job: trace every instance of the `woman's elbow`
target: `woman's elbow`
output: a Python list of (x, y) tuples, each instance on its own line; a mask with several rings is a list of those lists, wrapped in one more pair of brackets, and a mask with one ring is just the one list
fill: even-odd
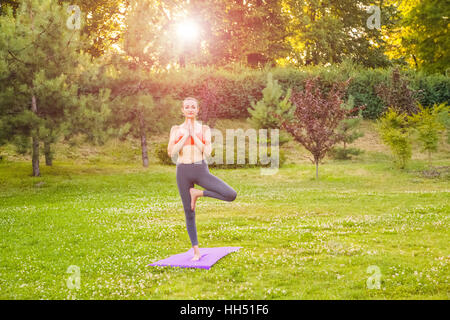
[(210, 157), (212, 152), (212, 149), (210, 147), (206, 147), (204, 150), (204, 153), (206, 157)]

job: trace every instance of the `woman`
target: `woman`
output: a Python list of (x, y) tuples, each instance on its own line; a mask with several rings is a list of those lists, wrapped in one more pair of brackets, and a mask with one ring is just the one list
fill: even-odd
[[(178, 153), (176, 168), (176, 177), (178, 189), (182, 200), (185, 214), (187, 231), (194, 251), (193, 261), (200, 260), (200, 253), (198, 245), (197, 234), (195, 219), (195, 206), (198, 198), (203, 196), (210, 197), (230, 202), (235, 200), (237, 192), (227, 184), (220, 179), (210, 173), (206, 159), (211, 153), (211, 135), (210, 128), (195, 120), (199, 110), (198, 102), (195, 98), (189, 97), (183, 101), (181, 110), (185, 117), (185, 121), (180, 125), (176, 125), (171, 128), (168, 149), (168, 153), (171, 158)], [(194, 184), (201, 185), (205, 190), (194, 189)]]

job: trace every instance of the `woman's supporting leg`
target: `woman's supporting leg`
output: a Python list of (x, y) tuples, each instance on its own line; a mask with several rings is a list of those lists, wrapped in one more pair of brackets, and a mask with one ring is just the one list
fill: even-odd
[(189, 180), (186, 170), (190, 170), (187, 168), (177, 168), (177, 184), (182, 201), (183, 206), (185, 214), (186, 222), (186, 227), (192, 246), (198, 245), (197, 232), (195, 220), (195, 210), (191, 210), (191, 198), (189, 189), (194, 186), (194, 182)]
[(202, 191), (204, 196), (210, 197), (230, 202), (235, 200), (237, 193), (233, 188), (223, 181), (217, 177), (213, 175), (207, 170), (202, 172), (197, 177), (196, 183), (206, 189)]

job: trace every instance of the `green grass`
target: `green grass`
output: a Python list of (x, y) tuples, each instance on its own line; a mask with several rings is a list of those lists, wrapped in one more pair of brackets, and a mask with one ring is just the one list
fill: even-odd
[[(448, 179), (422, 179), (412, 173), (390, 170), (387, 164), (340, 163), (321, 166), (321, 180), (314, 181), (314, 167), (310, 165), (288, 165), (273, 176), (261, 176), (258, 169), (210, 170), (238, 190), (238, 198), (232, 203), (202, 197), (197, 204), (197, 223), (200, 247), (243, 246), (241, 250), (223, 258), (209, 270), (154, 267), (146, 267), (149, 263), (189, 249), (190, 243), (185, 227), (184, 215), (176, 186), (174, 167), (152, 165), (146, 169), (123, 165), (78, 165), (55, 162), (53, 168), (42, 166), (42, 178), (29, 177), (30, 166), (29, 162), (7, 162), (0, 165), (1, 189), (0, 197), (1, 231), (0, 299), (286, 299), (448, 299), (449, 286)], [(367, 267), (377, 265), (381, 272), (381, 289), (367, 289), (366, 282), (369, 276)], [(68, 289), (66, 282), (71, 274), (65, 272), (71, 264), (80, 267), (81, 289)]]
[[(315, 167), (307, 161), (300, 162), (293, 159), (273, 176), (261, 176), (258, 168), (229, 170), (211, 168), (211, 172), (235, 188), (238, 193), (236, 200), (230, 203), (210, 198), (200, 198), (197, 204), (196, 217), (200, 247), (243, 246), (241, 250), (230, 254), (217, 262), (210, 270), (146, 266), (150, 263), (190, 249), (183, 211), (175, 180), (175, 167), (158, 165), (153, 157), (148, 168), (140, 168), (139, 153), (135, 147), (111, 146), (95, 149), (85, 148), (87, 156), (74, 157), (78, 150), (69, 150), (72, 157), (67, 157), (62, 145), (52, 167), (47, 167), (41, 157), (41, 177), (31, 177), (31, 162), (16, 156), (6, 146), (1, 153), (8, 155), (0, 165), (0, 228), (1, 234), (0, 299), (449, 299), (449, 211), (449, 177), (425, 178), (418, 173), (428, 165), (419, 156), (413, 159), (406, 170), (395, 169), (379, 145), (367, 142), (366, 154), (357, 161), (326, 161), (319, 169), (319, 181), (314, 180)], [(66, 271), (72, 264), (80, 268), (80, 289), (68, 289), (67, 281), (71, 275)], [(375, 265), (380, 269), (380, 289), (369, 289), (366, 284), (369, 278), (368, 267)], [(448, 153), (444, 152), (434, 157), (433, 165), (449, 165)], [(123, 162), (118, 161), (120, 154), (129, 156)]]

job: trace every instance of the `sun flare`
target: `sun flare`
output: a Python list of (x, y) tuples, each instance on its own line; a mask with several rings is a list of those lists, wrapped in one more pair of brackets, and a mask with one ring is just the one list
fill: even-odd
[(176, 30), (178, 38), (185, 41), (194, 40), (198, 38), (200, 29), (198, 25), (195, 21), (191, 20), (187, 20), (182, 22), (181, 22), (177, 25), (177, 29)]

